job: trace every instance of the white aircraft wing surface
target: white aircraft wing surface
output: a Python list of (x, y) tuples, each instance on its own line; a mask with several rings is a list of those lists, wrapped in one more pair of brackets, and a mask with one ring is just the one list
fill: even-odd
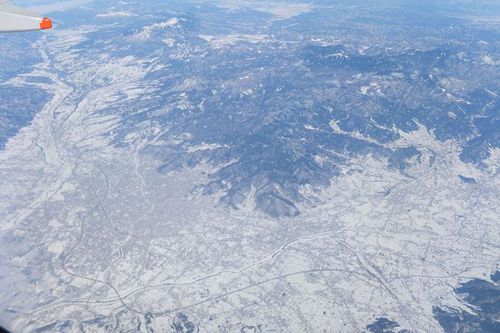
[(26, 9), (12, 5), (5, 0), (0, 0), (0, 32), (15, 32), (39, 30), (52, 29), (52, 21), (48, 18), (39, 15)]

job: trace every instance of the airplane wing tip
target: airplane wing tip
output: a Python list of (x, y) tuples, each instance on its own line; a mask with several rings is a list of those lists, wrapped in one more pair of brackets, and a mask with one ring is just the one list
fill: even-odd
[(45, 17), (41, 20), (40, 24), (40, 28), (41, 30), (45, 30), (52, 29), (53, 28), (53, 24), (52, 20), (46, 17)]
[(0, 32), (18, 32), (40, 30), (47, 30), (53, 28), (53, 22), (50, 18), (38, 15), (38, 14), (29, 10), (11, 4), (5, 0), (0, 0)]

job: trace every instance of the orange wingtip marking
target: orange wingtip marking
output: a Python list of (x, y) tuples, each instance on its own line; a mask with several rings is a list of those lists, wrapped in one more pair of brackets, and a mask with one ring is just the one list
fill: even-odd
[(40, 29), (44, 30), (51, 29), (52, 29), (53, 25), (52, 20), (48, 18), (43, 18), (40, 23)]

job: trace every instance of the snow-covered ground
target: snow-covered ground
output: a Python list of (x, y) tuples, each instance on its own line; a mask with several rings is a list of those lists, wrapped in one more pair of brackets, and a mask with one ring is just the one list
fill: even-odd
[[(123, 116), (132, 111), (123, 106), (153, 98), (159, 88), (154, 73), (163, 66), (158, 58), (102, 55), (82, 57), (74, 49), (96, 30), (91, 25), (79, 30), (61, 31), (38, 41), (44, 60), (31, 71), (4, 83), (20, 87), (37, 86), (53, 95), (30, 125), (20, 130), (0, 153), (0, 249), (0, 322), (18, 332), (134, 331), (149, 332), (259, 332), (361, 332), (378, 317), (390, 318), (413, 332), (442, 332), (442, 328), (434, 317), (433, 306), (451, 306), (473, 312), (459, 300), (453, 290), (463, 282), (477, 278), (488, 280), (492, 271), (500, 269), (500, 150), (494, 148), (481, 167), (461, 161), (461, 142), (455, 140), (439, 141), (433, 131), (418, 122), (414, 131), (396, 130), (400, 139), (382, 143), (360, 132), (343, 129), (337, 119), (328, 120), (331, 132), (390, 150), (415, 147), (419, 152), (404, 170), (389, 167), (387, 157), (370, 154), (345, 154), (343, 164), (329, 186), (301, 185), (300, 192), (304, 200), (297, 204), (300, 216), (273, 218), (256, 209), (255, 185), (233, 209), (221, 204), (221, 191), (207, 195), (203, 188), (223, 166), (203, 160), (181, 168), (159, 172), (165, 161), (163, 148), (169, 144), (183, 145), (192, 134), (169, 137), (168, 124), (147, 122), (116, 145), (115, 139)], [(178, 96), (177, 110), (203, 113), (205, 107), (192, 104), (184, 90), (204, 88), (204, 81), (189, 77), (169, 92)], [(244, 42), (257, 44), (266, 40), (266, 35), (200, 35), (214, 49)], [(174, 28), (184, 21), (179, 18), (171, 18), (146, 26), (134, 36), (140, 41), (148, 40), (153, 33)], [(278, 9), (269, 5), (257, 7), (285, 19), (310, 11), (310, 6), (297, 4)], [(188, 154), (211, 153), (228, 145), (205, 141), (184, 148)], [(370, 83), (357, 90), (364, 95), (377, 95), (378, 83)], [(175, 106), (161, 105), (156, 112), (168, 114)], [(244, 98), (257, 96), (251, 88), (240, 91)], [(326, 130), (304, 123), (303, 129), (314, 132)], [(329, 160), (318, 153), (313, 160), (319, 165)], [(128, 16), (128, 12), (114, 11), (101, 16)], [(35, 83), (32, 77), (48, 77), (51, 82)], [(223, 8), (229, 8), (238, 2), (227, 1)]]

